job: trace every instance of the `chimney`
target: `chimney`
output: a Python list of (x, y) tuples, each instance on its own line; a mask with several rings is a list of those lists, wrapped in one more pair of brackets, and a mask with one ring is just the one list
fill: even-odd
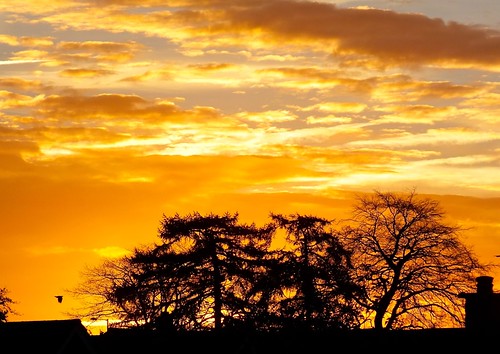
[(493, 277), (489, 276), (480, 276), (476, 278), (476, 293), (462, 293), (458, 296), (465, 299), (465, 327), (473, 330), (484, 331), (488, 331), (492, 330), (497, 331), (500, 329), (500, 293), (495, 293), (493, 290)]
[(488, 295), (493, 294), (493, 277), (489, 276), (480, 276), (476, 278), (477, 286), (477, 292), (478, 296)]

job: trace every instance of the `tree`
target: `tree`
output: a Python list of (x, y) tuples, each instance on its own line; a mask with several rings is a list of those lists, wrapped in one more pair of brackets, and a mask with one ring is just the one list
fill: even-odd
[(279, 297), (274, 297), (277, 304), (274, 309), (283, 324), (287, 327), (296, 327), (311, 330), (317, 330), (331, 328), (350, 328), (355, 326), (358, 314), (352, 303), (353, 294), (356, 290), (356, 286), (350, 279), (350, 254), (341, 244), (332, 230), (330, 220), (309, 215), (294, 214), (287, 216), (279, 214), (271, 214), (272, 219), (286, 234), (286, 249), (275, 252), (272, 258), (278, 260), (267, 275), (267, 279), (274, 279), (275, 283), (267, 288), (272, 291), (280, 290)]
[(144, 278), (143, 274), (149, 271), (142, 264), (132, 262), (130, 257), (126, 256), (121, 258), (105, 260), (102, 264), (94, 267), (88, 267), (81, 273), (84, 281), (70, 291), (77, 297), (81, 298), (84, 306), (71, 316), (88, 318), (94, 321), (99, 320), (112, 320), (110, 327), (133, 327), (154, 326), (156, 320), (160, 317), (163, 307), (171, 297), (170, 293), (171, 289), (168, 285), (158, 286), (162, 282)]
[(462, 242), (460, 237), (462, 229), (445, 223), (444, 213), (436, 201), (426, 198), (419, 198), (414, 191), (400, 194), (376, 191), (371, 195), (360, 196), (354, 208), (353, 217), (341, 232), (346, 247), (352, 252), (353, 276), (364, 289), (364, 296), (357, 298), (358, 303), (373, 322), (371, 326), (378, 329), (411, 328), (425, 328), (463, 326), (463, 306), (457, 295), (462, 292), (469, 292), (475, 289), (475, 278), (478, 272), (486, 270), (487, 266), (480, 263), (470, 248)]
[(11, 306), (16, 303), (8, 296), (8, 290), (5, 288), (0, 288), (0, 323), (2, 323), (7, 322), (9, 314), (15, 314)]
[(250, 292), (257, 275), (265, 270), (265, 257), (272, 238), (273, 228), (269, 225), (259, 228), (252, 224), (239, 223), (237, 213), (220, 215), (211, 214), (203, 216), (197, 212), (183, 217), (177, 214), (172, 217), (163, 216), (159, 230), (160, 244), (147, 251), (137, 251), (131, 260), (148, 271), (141, 274), (142, 281), (150, 281), (157, 284), (160, 288), (167, 285), (172, 289), (171, 296), (161, 308), (183, 329), (195, 330), (212, 329), (217, 331), (236, 321), (244, 321), (252, 311), (252, 301), (250, 297), (257, 297), (258, 293)]

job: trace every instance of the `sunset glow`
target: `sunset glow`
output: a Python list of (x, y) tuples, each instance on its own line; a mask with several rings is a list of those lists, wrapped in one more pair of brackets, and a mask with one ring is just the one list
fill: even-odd
[[(53, 298), (78, 284), (83, 267), (100, 264), (106, 257), (119, 257), (139, 246), (158, 242), (157, 231), (162, 214), (239, 212), (240, 221), (264, 224), (270, 212), (311, 214), (336, 220), (348, 217), (357, 192), (414, 190), (439, 201), (451, 223), (465, 226), (464, 238), (484, 263), (498, 263), (500, 251), (500, 20), (500, 1), (413, 1), (177, 0), (0, 0), (0, 183), (1, 207), (0, 286), (8, 289), (17, 311), (9, 320), (63, 319), (79, 302), (67, 294), (61, 304)], [(495, 289), (500, 289), (500, 272), (495, 272)]]

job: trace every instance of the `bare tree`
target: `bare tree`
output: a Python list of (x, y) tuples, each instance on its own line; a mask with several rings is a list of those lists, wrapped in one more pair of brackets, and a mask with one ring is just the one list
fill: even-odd
[(112, 320), (110, 326), (132, 327), (145, 326), (154, 323), (161, 313), (161, 308), (169, 297), (169, 286), (160, 287), (150, 281), (144, 281), (141, 276), (146, 271), (141, 264), (132, 263), (130, 257), (121, 257), (123, 258), (105, 260), (102, 264), (94, 267), (87, 267), (82, 273), (83, 282), (68, 291), (80, 299), (83, 306), (70, 315), (95, 320)]
[(4, 322), (8, 322), (7, 321), (9, 314), (16, 314), (14, 310), (13, 312), (12, 305), (16, 303), (8, 296), (8, 290), (5, 288), (0, 288), (0, 323)]
[(436, 201), (426, 198), (419, 198), (414, 191), (400, 194), (375, 191), (376, 193), (359, 197), (353, 213), (353, 217), (342, 230), (342, 237), (348, 249), (352, 252), (353, 276), (364, 288), (365, 296), (356, 298), (371, 321), (370, 326), (379, 329), (410, 328), (426, 328), (463, 326), (464, 308), (461, 300), (457, 297), (459, 293), (473, 291), (475, 287), (475, 278), (478, 273), (487, 269), (487, 265), (482, 265), (469, 247), (462, 242), (460, 236), (463, 230), (459, 227), (445, 224), (444, 213)]

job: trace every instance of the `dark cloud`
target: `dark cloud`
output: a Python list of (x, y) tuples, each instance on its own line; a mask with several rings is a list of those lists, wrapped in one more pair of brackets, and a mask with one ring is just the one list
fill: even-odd
[(294, 41), (298, 39), (306, 41), (321, 41), (339, 55), (355, 54), (372, 56), (396, 64), (412, 64), (443, 63), (453, 65), (466, 64), (495, 65), (500, 64), (500, 33), (490, 30), (427, 17), (419, 14), (405, 14), (376, 9), (355, 9), (339, 8), (334, 5), (322, 3), (290, 1), (271, 1), (263, 5), (241, 9), (228, 9), (227, 14), (233, 26), (242, 30), (262, 30), (272, 34), (281, 40)]

